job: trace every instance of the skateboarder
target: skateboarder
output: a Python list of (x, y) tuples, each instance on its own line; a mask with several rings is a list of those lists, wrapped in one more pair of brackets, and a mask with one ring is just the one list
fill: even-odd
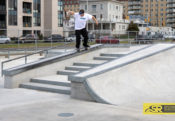
[(80, 49), (81, 39), (81, 35), (82, 35), (84, 39), (83, 44), (83, 45), (86, 51), (88, 48), (89, 47), (90, 47), (88, 44), (88, 33), (86, 29), (86, 22), (89, 20), (93, 20), (96, 24), (97, 26), (98, 24), (98, 22), (95, 17), (87, 13), (84, 13), (84, 10), (82, 9), (78, 12), (80, 13), (76, 13), (73, 11), (68, 11), (67, 14), (70, 15), (74, 16), (75, 20), (75, 26), (76, 42), (76, 48), (79, 53)]

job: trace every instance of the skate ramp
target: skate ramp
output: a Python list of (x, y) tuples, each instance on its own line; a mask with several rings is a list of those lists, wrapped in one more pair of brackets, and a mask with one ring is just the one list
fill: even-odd
[(110, 62), (87, 71), (76, 75), (74, 81), (78, 82), (83, 81), (85, 88), (90, 96), (96, 101), (101, 103), (105, 103), (117, 105), (124, 104), (133, 104), (140, 103), (140, 104), (153, 102), (158, 103), (162, 103), (175, 102), (175, 50), (174, 45), (170, 44), (163, 45), (162, 43), (158, 45), (154, 45), (150, 47), (140, 51)]

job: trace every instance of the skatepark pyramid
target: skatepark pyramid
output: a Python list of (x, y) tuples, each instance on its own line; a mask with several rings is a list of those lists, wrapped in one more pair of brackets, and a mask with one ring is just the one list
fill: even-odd
[[(174, 89), (175, 79), (174, 75), (175, 71), (175, 44), (157, 44), (155, 45), (134, 46), (130, 48), (102, 47), (96, 50), (80, 53), (74, 53), (75, 56), (67, 57), (49, 64), (34, 69), (28, 70), (26, 72), (11, 74), (10, 73), (14, 72), (18, 68), (10, 69), (5, 71), (6, 77), (5, 83), (5, 87), (10, 88), (19, 87), (38, 90), (71, 95), (72, 98), (97, 102), (117, 105), (122, 104), (127, 104), (136, 102), (140, 103), (149, 102), (175, 102), (175, 93)], [(24, 75), (28, 74), (28, 78), (23, 78), (19, 81), (20, 76), (24, 76)], [(19, 80), (15, 80), (17, 76)], [(20, 69), (25, 69), (21, 67)]]

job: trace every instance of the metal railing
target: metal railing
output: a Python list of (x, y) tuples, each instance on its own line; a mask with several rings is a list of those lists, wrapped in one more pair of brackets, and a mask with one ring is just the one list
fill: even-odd
[[(75, 37), (69, 36), (74, 34), (74, 31), (67, 31), (67, 36), (65, 31), (63, 34), (63, 38), (59, 39), (60, 38), (56, 36), (60, 33), (59, 30), (54, 31), (48, 30), (40, 30), (40, 33), (35, 32), (35, 38), (32, 43), (28, 44), (29, 43), (22, 43), (22, 41), (26, 42), (28, 41), (27, 36), (27, 32), (29, 31), (15, 30), (10, 30), (0, 29), (0, 33), (6, 33), (9, 38), (11, 38), (11, 43), (7, 44), (0, 44), (0, 48), (8, 45), (17, 47), (13, 50), (17, 51), (16, 50), (22, 51), (21, 50), (24, 52), (24, 56), (19, 57), (12, 59), (10, 59), (11, 54), (10, 49), (12, 48), (4, 48), (9, 51), (7, 51), (7, 56), (9, 60), (2, 62), (1, 65), (2, 77), (3, 75), (4, 68), (7, 63), (15, 61), (15, 60), (24, 59), (24, 64), (27, 64), (29, 56), (35, 55), (40, 53), (44, 53), (48, 54), (48, 51), (54, 49), (59, 48), (57, 47), (64, 48), (66, 51), (66, 46), (71, 45), (71, 47), (75, 46), (75, 41), (76, 43)], [(126, 31), (106, 30), (92, 30), (90, 26), (88, 31), (89, 35), (89, 41), (94, 44), (96, 43), (103, 44), (114, 44), (118, 46), (122, 45), (129, 47), (133, 44), (137, 44), (148, 43), (159, 40), (162, 41), (163, 37), (164, 36), (151, 36), (147, 34), (149, 33), (144, 33), (144, 35), (140, 35), (143, 34), (136, 31), (128, 32), (130, 31)], [(32, 49), (33, 53), (29, 54), (26, 54), (31, 51)], [(47, 45), (42, 48), (40, 45)], [(23, 46), (28, 46), (24, 49)], [(55, 40), (55, 39), (57, 39), (59, 40)], [(44, 49), (44, 50), (41, 49), (45, 48)], [(28, 34), (31, 35), (33, 34)]]
[[(28, 57), (33, 55), (45, 53), (48, 54), (48, 51), (51, 50), (55, 49), (61, 46), (56, 46), (58, 47), (53, 47), (48, 49), (37, 51), (39, 52), (35, 52), (31, 54), (26, 54), (24, 56), (16, 57), (17, 58), (6, 60), (8, 61), (3, 61), (1, 64), (1, 76), (3, 76), (4, 66), (4, 64), (11, 62), (16, 60), (23, 59), (25, 60), (25, 64), (27, 64), (28, 60)], [(26, 53), (26, 51), (24, 52)]]

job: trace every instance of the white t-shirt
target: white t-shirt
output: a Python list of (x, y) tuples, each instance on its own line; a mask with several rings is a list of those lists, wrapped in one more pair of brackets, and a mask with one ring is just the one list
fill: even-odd
[(75, 30), (80, 30), (85, 28), (86, 27), (86, 23), (87, 21), (92, 19), (92, 15), (86, 13), (85, 12), (83, 17), (82, 17), (78, 14), (80, 13), (76, 13), (74, 14), (75, 22)]

